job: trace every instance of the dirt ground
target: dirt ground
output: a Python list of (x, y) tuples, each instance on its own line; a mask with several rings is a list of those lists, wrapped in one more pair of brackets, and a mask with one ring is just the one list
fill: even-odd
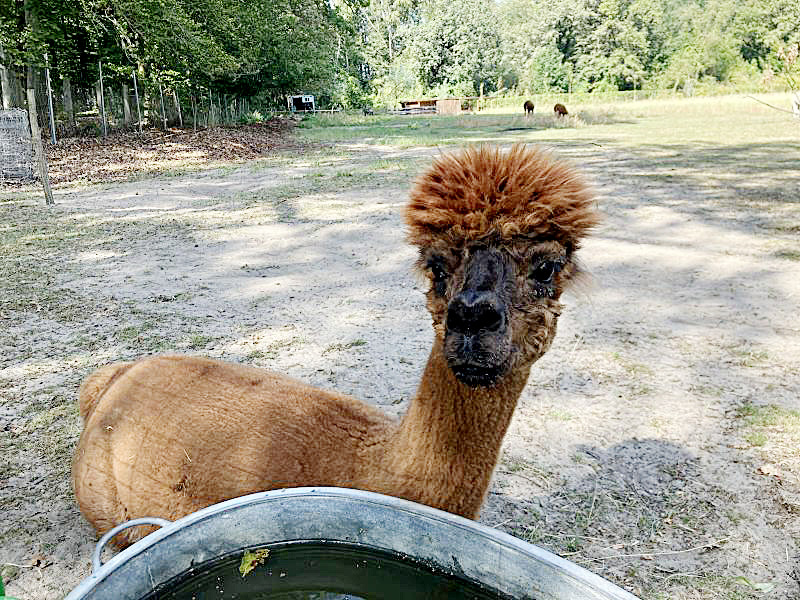
[[(567, 296), (555, 345), (535, 366), (512, 423), (481, 521), (555, 552), (648, 599), (763, 598), (800, 598), (800, 471), (795, 431), (800, 385), (800, 166), (768, 147), (727, 148), (712, 170), (709, 152), (690, 160), (680, 149), (655, 147), (638, 151), (594, 144), (556, 143), (556, 151), (580, 167), (595, 186), (605, 221), (580, 253), (595, 282)], [(69, 480), (71, 453), (80, 432), (75, 390), (86, 373), (107, 362), (160, 352), (196, 353), (261, 366), (351, 394), (400, 415), (415, 389), (433, 337), (420, 283), (412, 273), (413, 251), (405, 244), (401, 213), (411, 179), (441, 150), (361, 145), (300, 148), (229, 168), (128, 182), (56, 189), (56, 207), (46, 209), (38, 197), (14, 193), (0, 205), (0, 563), (9, 594), (24, 600), (59, 599), (87, 575), (95, 536), (74, 505)]]

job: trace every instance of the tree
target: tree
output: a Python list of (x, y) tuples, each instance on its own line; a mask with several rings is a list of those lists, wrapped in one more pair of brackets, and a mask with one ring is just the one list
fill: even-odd
[(416, 73), (424, 90), (437, 92), (472, 95), (482, 88), (486, 91), (494, 91), (499, 71), (499, 58), (500, 39), (491, 1), (487, 0), (432, 0), (425, 8), (423, 17), (414, 34), (414, 39), (409, 48), (416, 66)]
[(569, 72), (554, 42), (548, 45), (536, 48), (531, 54), (527, 71), (520, 80), (521, 86), (533, 93), (541, 93), (553, 90), (564, 91), (569, 91)]
[(663, 36), (663, 7), (657, 0), (600, 0), (594, 9), (586, 12), (582, 22), (576, 29), (580, 36), (575, 45), (576, 69), (582, 79), (588, 82), (590, 89), (632, 89), (646, 77), (660, 55)]
[[(89, 27), (98, 41), (110, 36), (113, 43), (121, 49), (120, 63), (123, 59), (129, 64), (138, 64), (147, 74), (170, 70), (183, 73), (192, 78), (206, 79), (221, 75), (237, 66), (237, 60), (223, 48), (224, 37), (229, 30), (231, 14), (230, 7), (220, 0), (200, 0), (185, 4), (179, 0), (160, 0), (156, 3), (145, 0), (84, 0), (84, 13), (90, 17)], [(104, 54), (107, 59), (112, 48), (106, 46)]]
[(498, 6), (499, 29), (501, 37), (501, 65), (504, 79), (508, 84), (530, 92), (540, 92), (552, 88), (569, 89), (569, 76), (568, 52), (560, 42), (559, 37), (567, 27), (567, 23), (582, 11), (583, 0), (544, 0), (538, 3), (527, 0), (508, 0)]
[(419, 0), (370, 0), (369, 5), (360, 13), (361, 25), (359, 29), (362, 39), (371, 74), (375, 77), (380, 77), (386, 75), (395, 61), (400, 57), (408, 46), (413, 32), (420, 19), (419, 10)]

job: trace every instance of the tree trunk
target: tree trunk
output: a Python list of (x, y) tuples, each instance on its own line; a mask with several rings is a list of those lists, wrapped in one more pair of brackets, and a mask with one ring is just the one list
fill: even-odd
[(168, 125), (165, 109), (163, 94), (163, 87), (161, 83), (159, 83), (159, 90), (160, 106), (161, 114), (162, 128), (165, 132), (167, 129), (167, 123)]
[(149, 126), (155, 126), (155, 121), (153, 118), (153, 110), (154, 102), (148, 90), (146, 82), (146, 71), (143, 63), (138, 63), (137, 67), (138, 95), (139, 107), (137, 108), (138, 112), (140, 127), (139, 125), (140, 133), (145, 122)]
[(124, 113), (123, 120), (126, 126), (130, 124), (131, 120), (130, 93), (129, 88), (127, 84), (122, 84), (123, 113)]
[(62, 84), (63, 94), (63, 106), (69, 126), (73, 128), (76, 126), (73, 102), (71, 88), (71, 82), (69, 76), (64, 75)]
[[(24, 107), (26, 93), (24, 85), (24, 81), (25, 75), (24, 71), (21, 73), (11, 72), (13, 82), (12, 85), (16, 90), (16, 94), (12, 96), (16, 98), (16, 102), (20, 108)], [(13, 98), (12, 103), (13, 105)]]
[(174, 89), (173, 92), (173, 98), (175, 106), (176, 107), (179, 121), (179, 126), (182, 130), (183, 126), (182, 112), (179, 97)]
[(0, 45), (0, 87), (2, 87), (2, 105), (3, 109), (7, 110), (13, 107), (12, 94), (13, 94), (11, 77), (8, 69), (5, 65), (5, 55), (2, 45)]

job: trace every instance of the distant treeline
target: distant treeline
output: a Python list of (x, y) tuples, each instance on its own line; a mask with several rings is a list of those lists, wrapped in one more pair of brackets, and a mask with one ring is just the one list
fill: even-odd
[(318, 97), (317, 106), (393, 105), (398, 99), (418, 96), (524, 94), (569, 91), (583, 92), (661, 88), (686, 91), (720, 82), (755, 89), (784, 89), (800, 80), (797, 50), (800, 43), (800, 9), (794, 0), (250, 0), (0, 0), (0, 81), (6, 101), (13, 86), (22, 87), (27, 66), (44, 66), (46, 56), (55, 84), (90, 89), (98, 79), (101, 59), (105, 76), (128, 82), (135, 71), (142, 81), (157, 81), (181, 94), (209, 90), (278, 106), (286, 93), (312, 93)]

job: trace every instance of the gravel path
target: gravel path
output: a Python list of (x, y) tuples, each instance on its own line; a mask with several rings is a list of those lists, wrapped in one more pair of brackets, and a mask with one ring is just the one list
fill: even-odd
[[(659, 159), (611, 148), (562, 144), (556, 150), (581, 167), (595, 184), (606, 221), (580, 252), (595, 281), (568, 296), (555, 345), (536, 366), (520, 402), (481, 520), (563, 555), (647, 598), (797, 598), (800, 486), (797, 450), (784, 448), (749, 419), (768, 410), (790, 417), (800, 395), (800, 248), (797, 232), (800, 171), (782, 168), (779, 190), (767, 170), (723, 181), (702, 175), (702, 167), (679, 155)], [(192, 175), (58, 191), (53, 210), (29, 200), (0, 203), (0, 276), (0, 559), (9, 594), (25, 600), (59, 599), (86, 576), (95, 537), (74, 506), (69, 483), (70, 454), (80, 432), (75, 400), (79, 380), (100, 364), (156, 352), (197, 353), (261, 366), (360, 397), (399, 415), (414, 391), (433, 336), (420, 285), (410, 268), (415, 255), (404, 242), (401, 213), (410, 181), (438, 150), (348, 146)]]

